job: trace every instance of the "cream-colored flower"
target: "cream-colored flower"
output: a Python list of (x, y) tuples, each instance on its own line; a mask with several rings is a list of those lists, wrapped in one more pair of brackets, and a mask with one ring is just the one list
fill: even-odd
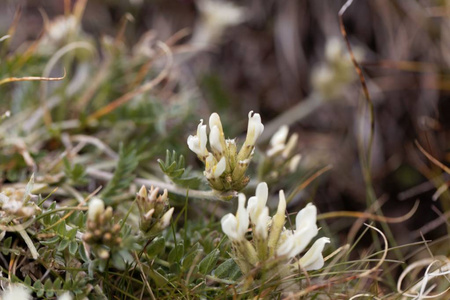
[(188, 138), (187, 143), (190, 150), (197, 154), (197, 155), (202, 161), (206, 157), (207, 157), (209, 153), (206, 148), (207, 140), (207, 130), (206, 125), (203, 125), (203, 120), (200, 120), (200, 122), (197, 128), (197, 135), (193, 136), (191, 134)]
[(322, 268), (324, 264), (324, 260), (323, 257), (322, 252), (325, 246), (325, 244), (330, 243), (330, 239), (326, 237), (322, 237), (315, 241), (315, 242), (307, 252), (301, 257), (299, 261), (299, 265), (304, 269), (308, 271), (311, 270), (316, 270)]
[(221, 220), (222, 230), (231, 240), (236, 242), (245, 239), (245, 235), (248, 229), (249, 223), (249, 215), (247, 210), (245, 207), (245, 203), (246, 199), (244, 194), (239, 194), (239, 198), (238, 209), (236, 215), (230, 213), (224, 216)]
[(33, 299), (31, 295), (31, 290), (29, 289), (25, 286), (21, 284), (10, 284), (8, 288), (2, 293), (1, 298), (3, 300), (29, 300)]
[(245, 17), (243, 8), (236, 6), (234, 3), (226, 1), (208, 0), (197, 0), (196, 2), (201, 16), (199, 21), (196, 25), (191, 42), (196, 48), (205, 48), (218, 42), (226, 28), (241, 23)]
[(88, 220), (93, 221), (95, 221), (98, 217), (99, 216), (104, 213), (105, 209), (105, 206), (104, 201), (98, 198), (94, 198), (89, 202), (88, 213)]
[(193, 136), (189, 136), (187, 142), (189, 147), (205, 165), (205, 169), (204, 174), (212, 188), (217, 191), (223, 192), (222, 194), (225, 199), (236, 192), (242, 190), (248, 183), (250, 178), (245, 175), (255, 148), (254, 143), (261, 134), (264, 127), (261, 122), (260, 114), (255, 114), (251, 111), (249, 114), (249, 122), (246, 140), (238, 153), (235, 139), (225, 139), (225, 136), (220, 118), (217, 113), (212, 113), (209, 119), (210, 132), (209, 133), (209, 144), (212, 153), (210, 153), (206, 147), (207, 143), (207, 128), (202, 119), (197, 129), (197, 135)]
[(306, 207), (299, 212), (296, 217), (296, 229), (293, 233), (288, 230), (282, 233), (283, 243), (278, 247), (277, 251), (277, 255), (281, 256), (285, 255), (290, 258), (294, 257), (302, 252), (310, 242), (318, 233), (318, 229), (316, 224), (317, 210), (315, 206), (309, 203)]
[(255, 145), (256, 141), (262, 133), (264, 129), (264, 125), (262, 124), (260, 115), (257, 113), (253, 114), (253, 111), (250, 111), (248, 115), (249, 120), (248, 125), (247, 134), (245, 144), (253, 146)]
[(217, 161), (214, 156), (210, 153), (206, 159), (205, 167), (205, 171), (204, 174), (207, 179), (213, 179), (218, 178), (222, 175), (226, 168), (226, 162), (225, 157), (222, 157), (217, 163)]
[(247, 207), (252, 223), (256, 224), (259, 218), (259, 216), (263, 210), (266, 206), (267, 201), (268, 197), (268, 187), (266, 183), (262, 182), (263, 183), (259, 183), (256, 189), (255, 196), (253, 196), (249, 198)]

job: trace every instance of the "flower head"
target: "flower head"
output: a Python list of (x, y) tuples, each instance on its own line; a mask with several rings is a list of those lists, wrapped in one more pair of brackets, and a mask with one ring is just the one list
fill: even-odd
[[(296, 263), (292, 263), (292, 258), (302, 253), (318, 232), (318, 228), (316, 224), (317, 210), (313, 204), (309, 204), (297, 214), (295, 231), (284, 228), (285, 219), (286, 201), (283, 190), (280, 191), (277, 211), (273, 217), (269, 217), (269, 209), (266, 205), (268, 198), (268, 189), (267, 184), (263, 182), (257, 186), (256, 195), (250, 198), (245, 209), (245, 198), (244, 194), (239, 194), (239, 205), (236, 215), (228, 214), (221, 219), (222, 231), (232, 240), (234, 257), (242, 272), (247, 272), (257, 266), (265, 266), (260, 263), (271, 258), (268, 268), (273, 268), (274, 262), (279, 263), (281, 268), (288, 263), (291, 267), (295, 267)], [(326, 244), (330, 242), (329, 238), (324, 237), (317, 240), (312, 246), (300, 259), (297, 263), (305, 270), (316, 270), (322, 268), (324, 264), (322, 252)], [(245, 235), (251, 225), (251, 240), (247, 239)]]
[(261, 118), (259, 114), (254, 114), (250, 111), (247, 137), (243, 145), (238, 153), (235, 139), (225, 139), (222, 123), (220, 117), (217, 113), (212, 113), (209, 119), (209, 125), (210, 129), (209, 136), (209, 144), (211, 151), (210, 153), (206, 147), (207, 143), (207, 126), (203, 124), (202, 119), (197, 129), (197, 135), (193, 136), (189, 136), (187, 142), (189, 147), (205, 165), (205, 169), (204, 174), (210, 185), (215, 190), (221, 192), (226, 196), (228, 192), (234, 192), (243, 189), (249, 181), (249, 177), (245, 175), (247, 169), (252, 158), (256, 140), (261, 134), (264, 127), (261, 122)]
[(236, 215), (231, 214), (231, 213), (224, 216), (221, 221), (222, 229), (225, 234), (233, 241), (239, 241), (245, 239), (245, 233), (247, 232), (249, 224), (249, 215), (247, 210), (245, 207), (245, 203), (246, 199), (244, 194), (239, 194), (238, 209)]

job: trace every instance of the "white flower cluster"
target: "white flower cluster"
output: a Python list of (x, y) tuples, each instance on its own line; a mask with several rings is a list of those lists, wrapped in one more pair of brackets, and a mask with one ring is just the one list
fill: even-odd
[(293, 173), (296, 171), (301, 159), (301, 154), (292, 155), (298, 142), (298, 134), (293, 133), (288, 140), (289, 129), (288, 126), (284, 125), (278, 129), (278, 130), (272, 137), (269, 144), (269, 147), (266, 152), (267, 157), (262, 165), (263, 171), (262, 177), (267, 180), (276, 180), (284, 174)]
[[(268, 197), (268, 189), (267, 184), (263, 182), (258, 185), (256, 191), (256, 195), (250, 198), (245, 208), (245, 195), (239, 193), (239, 204), (236, 215), (228, 214), (222, 218), (221, 223), (223, 232), (229, 237), (232, 242), (236, 261), (244, 274), (253, 268), (261, 262), (273, 257), (283, 258), (284, 257), (289, 261), (303, 252), (311, 241), (318, 233), (318, 228), (316, 224), (317, 210), (314, 205), (309, 204), (296, 215), (296, 226), (295, 230), (289, 230), (284, 227), (285, 219), (286, 201), (282, 189), (279, 194), (279, 202), (276, 214), (271, 218), (269, 215), (269, 210), (266, 205)], [(325, 245), (330, 242), (329, 238), (323, 237), (316, 240), (310, 249), (299, 259), (298, 263), (300, 267), (306, 270), (316, 270), (322, 268), (324, 264), (322, 253)], [(249, 228), (251, 224), (252, 232), (252, 243), (246, 237)], [(285, 264), (287, 260), (277, 260), (281, 262), (280, 266)]]
[(249, 178), (245, 174), (253, 154), (256, 141), (262, 133), (264, 129), (264, 125), (262, 124), (260, 115), (251, 111), (248, 116), (249, 118), (246, 140), (241, 148), (237, 153), (236, 139), (225, 139), (221, 121), (219, 116), (216, 112), (210, 115), (209, 122), (210, 131), (209, 136), (209, 144), (211, 152), (207, 149), (208, 136), (207, 133), (207, 125), (203, 125), (203, 119), (197, 127), (197, 134), (194, 136), (190, 135), (186, 141), (190, 150), (197, 154), (198, 158), (205, 164), (205, 169), (204, 174), (213, 189), (223, 192), (230, 191), (239, 191), (247, 185)]
[[(344, 90), (345, 86), (352, 82), (356, 78), (356, 74), (344, 41), (340, 38), (334, 37), (327, 41), (325, 49), (325, 62), (315, 67), (314, 68), (312, 74), (312, 82), (313, 90), (320, 95), (321, 98), (327, 100), (332, 100), (341, 96)], [(357, 60), (364, 56), (361, 48), (355, 48), (353, 52)]]
[(0, 194), (0, 224), (6, 224), (14, 219), (23, 218), (29, 218), (41, 212), (41, 210), (35, 203), (37, 196), (26, 192), (24, 189), (5, 188)]

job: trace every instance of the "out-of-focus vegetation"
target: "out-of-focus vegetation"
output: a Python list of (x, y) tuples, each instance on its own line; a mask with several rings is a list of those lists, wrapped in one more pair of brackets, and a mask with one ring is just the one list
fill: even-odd
[[(20, 295), (54, 299), (126, 299), (225, 298), (398, 299), (449, 298), (450, 241), (449, 142), (450, 1), (347, 1), (262, 1), (235, 2), (207, 0), (190, 1), (110, 0), (20, 1), (0, 2), (0, 256), (0, 280), (4, 299)], [(196, 133), (199, 118), (209, 127), (201, 129)], [(261, 188), (261, 181), (269, 185), (268, 192)], [(241, 192), (239, 207), (236, 195)]]

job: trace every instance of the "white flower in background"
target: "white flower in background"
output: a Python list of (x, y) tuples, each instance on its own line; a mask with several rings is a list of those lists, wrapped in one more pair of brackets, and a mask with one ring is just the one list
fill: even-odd
[(99, 216), (103, 214), (105, 210), (105, 206), (104, 201), (98, 198), (94, 198), (89, 202), (88, 213), (88, 220), (95, 222)]
[(245, 207), (245, 203), (246, 199), (244, 194), (239, 194), (238, 207), (236, 215), (230, 213), (224, 216), (221, 220), (222, 229), (225, 234), (229, 237), (231, 241), (237, 242), (245, 239), (245, 235), (248, 229), (249, 223), (249, 215), (247, 210)]
[(1, 298), (3, 300), (29, 300), (33, 299), (31, 295), (31, 290), (26, 287), (26, 286), (19, 284), (10, 284), (8, 288), (2, 293)]
[(195, 27), (192, 38), (190, 43), (195, 47), (200, 49), (208, 47), (215, 44), (220, 41), (220, 39), (224, 31), (229, 27), (237, 25), (245, 20), (245, 16), (243, 8), (237, 6), (232, 2), (213, 0), (197, 0), (196, 3), (201, 16)]
[(73, 298), (72, 294), (70, 292), (66, 292), (64, 293), (57, 298), (59, 300), (72, 300)]
[(285, 145), (289, 130), (288, 126), (285, 125), (280, 127), (276, 133), (274, 134), (270, 140), (270, 148), (266, 151), (267, 156), (271, 157), (282, 152), (285, 149), (286, 145)]
[(289, 132), (289, 128), (287, 125), (283, 125), (276, 131), (270, 140), (269, 146), (266, 152), (266, 154), (258, 172), (260, 180), (266, 180), (270, 182), (278, 181), (284, 176), (296, 172), (301, 159), (301, 154), (294, 154), (298, 144), (298, 134), (294, 133), (288, 139)]
[(225, 139), (223, 128), (219, 115), (216, 113), (212, 113), (209, 119), (209, 125), (210, 129), (209, 136), (209, 144), (211, 151), (210, 153), (206, 147), (208, 141), (207, 126), (203, 124), (203, 119), (197, 127), (197, 135), (188, 137), (187, 142), (189, 147), (205, 165), (205, 169), (204, 174), (212, 188), (217, 191), (222, 192), (222, 196), (226, 199), (230, 195), (225, 192), (233, 192), (242, 190), (248, 183), (250, 178), (245, 175), (255, 148), (255, 142), (261, 134), (264, 128), (260, 115), (251, 111), (249, 114), (249, 120), (246, 140), (238, 153), (235, 139)]

